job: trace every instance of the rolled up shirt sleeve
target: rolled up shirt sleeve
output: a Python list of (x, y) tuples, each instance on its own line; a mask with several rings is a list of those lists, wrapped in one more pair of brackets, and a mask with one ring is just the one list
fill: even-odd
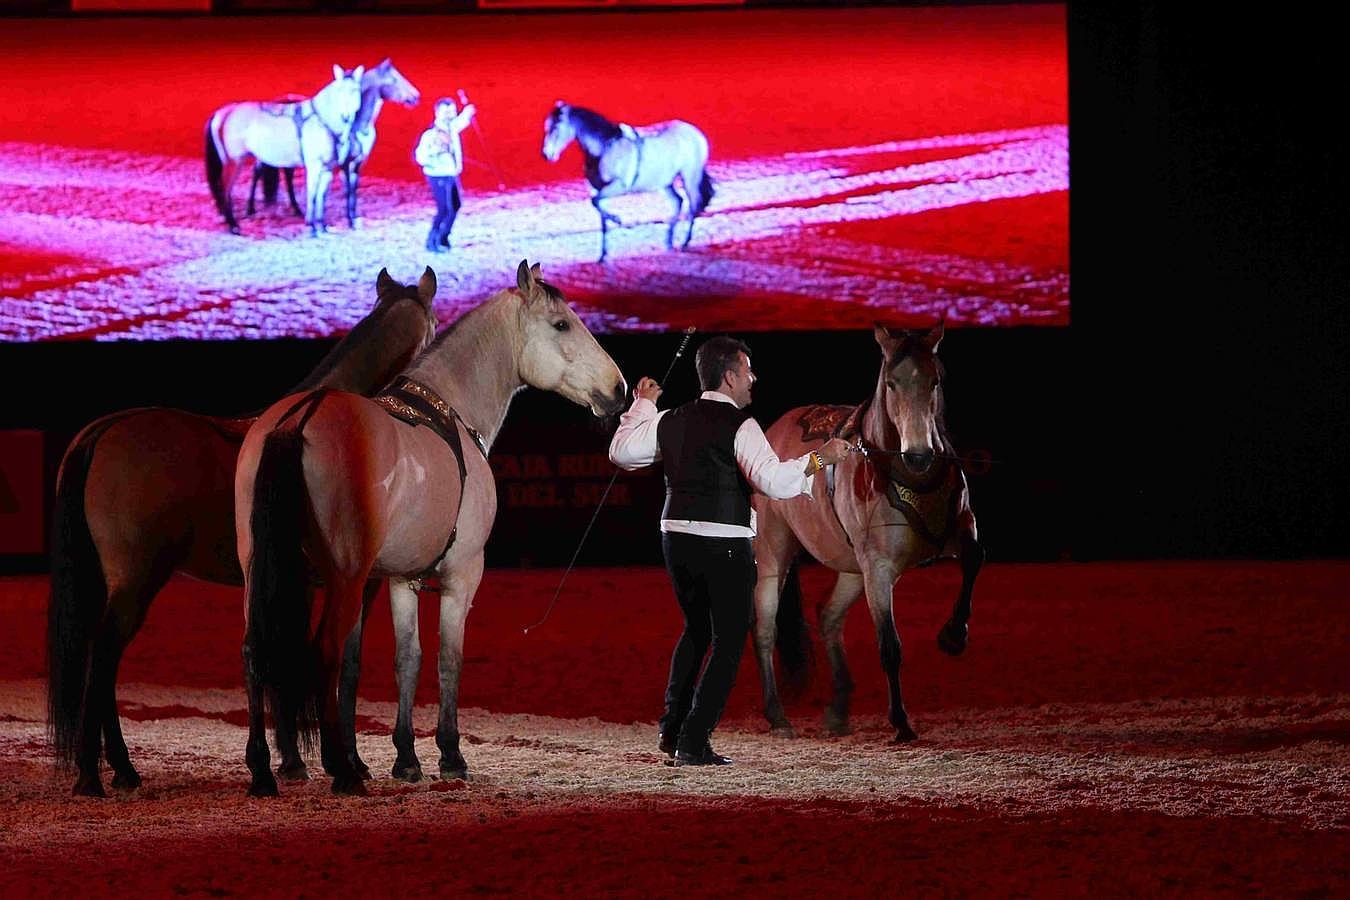
[(619, 425), (612, 439), (609, 449), (609, 459), (622, 469), (633, 470), (649, 465), (660, 459), (659, 445), (657, 437), (658, 422), (665, 412), (658, 412), (654, 402), (637, 397), (630, 408), (621, 416)]
[(737, 431), (734, 446), (736, 458), (742, 471), (756, 490), (774, 499), (788, 499), (801, 495), (810, 496), (815, 475), (805, 475), (806, 460), (809, 454), (786, 460), (780, 460), (755, 419), (747, 418)]

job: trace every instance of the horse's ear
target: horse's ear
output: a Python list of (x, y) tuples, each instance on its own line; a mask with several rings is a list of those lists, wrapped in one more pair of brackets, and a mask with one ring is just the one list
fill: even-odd
[(888, 355), (892, 353), (899, 343), (897, 339), (892, 336), (888, 328), (880, 323), (874, 323), (874, 336), (883, 351)]
[(533, 282), (532, 273), (527, 260), (522, 259), (517, 271), (517, 285), (519, 290), (525, 295), (527, 299), (532, 295)]
[(335, 63), (333, 66), (333, 80), (336, 81), (342, 80), (345, 76), (345, 71), (341, 66)]
[(945, 329), (945, 315), (930, 329), (925, 333), (921, 339), (922, 343), (931, 352), (935, 352), (944, 335)]
[(381, 72), (387, 72), (392, 65), (391, 58), (387, 57), (382, 60), (382, 62), (376, 68)]
[(377, 276), (376, 285), (378, 294), (382, 295), (392, 288), (396, 288), (399, 286), (388, 273), (387, 268), (382, 268)]
[(555, 100), (555, 109), (560, 109), (568, 105), (562, 99)]
[(535, 264), (530, 267), (530, 273), (533, 280), (537, 282), (537, 281), (541, 280), (542, 276), (540, 264), (536, 262)]
[(417, 289), (418, 295), (425, 306), (430, 307), (435, 295), (437, 287), (437, 279), (433, 270), (427, 265), (423, 274), (419, 280)]
[(365, 69), (364, 65), (359, 65), (352, 71), (352, 78), (357, 81), (360, 81), (364, 75)]

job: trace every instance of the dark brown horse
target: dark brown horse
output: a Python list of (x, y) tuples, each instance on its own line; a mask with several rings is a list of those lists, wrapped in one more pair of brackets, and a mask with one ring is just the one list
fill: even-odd
[[(396, 612), (411, 590), (407, 582), (432, 572), (439, 578), (441, 602), (441, 714), (437, 733), (442, 775), (464, 777), (467, 768), (459, 748), (457, 704), (465, 619), (483, 571), (483, 551), (496, 511), (496, 488), (486, 456), (516, 392), (528, 385), (555, 392), (604, 416), (622, 407), (627, 388), (620, 371), (555, 289), (522, 261), (515, 289), (500, 291), (454, 324), (410, 366), (391, 390), (372, 400), (353, 393), (319, 390), (286, 397), (262, 414), (246, 435), (235, 477), (237, 557), (244, 562), (247, 621), (244, 651), (250, 726), (246, 760), (252, 776), (250, 795), (277, 794), (264, 728), (264, 702), (271, 704), (276, 722), (296, 721), (304, 737), (318, 729), (324, 769), (333, 774), (334, 793), (365, 793), (351, 735), (342, 717), (339, 685), (344, 644), (360, 620), (367, 584), (374, 578), (389, 578)], [(324, 587), (311, 596), (303, 588), (313, 580)]]
[[(88, 425), (67, 449), (58, 478), (51, 550), (52, 582), (48, 613), (48, 711), (51, 742), (59, 760), (78, 764), (75, 794), (103, 796), (99, 770), (100, 730), (116, 788), (133, 788), (141, 784), (121, 732), (115, 697), (117, 671), (123, 652), (140, 627), (153, 600), (176, 570), (222, 585), (244, 583), (235, 550), (232, 482), (238, 451), (252, 418), (222, 419), (167, 408), (124, 410)], [(385, 386), (435, 337), (436, 321), (432, 303), (437, 281), (429, 268), (415, 287), (399, 285), (383, 269), (376, 280), (378, 303), (296, 389), (322, 387), (370, 394)], [(283, 769), (297, 776), (305, 768), (283, 731)]]
[[(843, 653), (842, 624), (849, 607), (865, 592), (891, 697), (889, 715), (897, 743), (916, 739), (901, 698), (899, 675), (901, 647), (892, 612), (893, 587), (904, 570), (956, 554), (964, 579), (952, 616), (937, 635), (940, 648), (952, 656), (965, 651), (974, 580), (984, 560), (966, 481), (943, 421), (942, 367), (936, 352), (944, 331), (941, 323), (929, 330), (895, 332), (878, 325), (874, 333), (883, 355), (873, 396), (859, 407), (821, 406), (796, 408), (783, 415), (765, 434), (781, 458), (796, 457), (831, 435), (855, 441), (859, 451), (836, 466), (832, 477), (816, 477), (812, 497), (781, 501), (755, 495), (758, 516), (755, 644), (761, 673), (766, 715), (775, 733), (792, 734), (778, 694), (773, 662), (775, 642), (791, 675), (807, 660), (798, 638), (806, 634), (792, 563), (802, 549), (839, 574), (833, 592), (821, 610), (820, 625), (833, 675), (833, 697), (825, 715), (825, 727), (835, 734), (848, 731), (849, 699), (853, 686)], [(785, 584), (792, 588), (793, 609), (778, 610)]]

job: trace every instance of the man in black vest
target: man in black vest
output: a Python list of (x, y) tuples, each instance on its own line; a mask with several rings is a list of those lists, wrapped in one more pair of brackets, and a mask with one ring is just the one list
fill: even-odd
[[(816, 471), (845, 457), (849, 444), (838, 438), (799, 458), (779, 461), (758, 423), (746, 411), (756, 377), (750, 368), (749, 349), (743, 342), (722, 335), (706, 341), (697, 351), (696, 366), (703, 392), (699, 399), (672, 410), (658, 412), (655, 404), (662, 391), (652, 378), (643, 378), (635, 385), (633, 405), (623, 416), (609, 449), (610, 459), (624, 469), (636, 469), (663, 459), (667, 490), (661, 521), (663, 554), (686, 625), (673, 653), (659, 737), (660, 750), (673, 756), (676, 765), (727, 765), (731, 760), (714, 752), (709, 741), (733, 684), (750, 625), (756, 571), (751, 545), (755, 524), (750, 499), (753, 489), (779, 500), (809, 494)], [(699, 672), (711, 645), (711, 653), (701, 678)]]

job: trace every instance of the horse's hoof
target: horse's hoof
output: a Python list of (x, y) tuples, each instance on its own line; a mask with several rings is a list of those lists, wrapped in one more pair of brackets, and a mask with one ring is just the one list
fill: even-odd
[(242, 234), (241, 228), (237, 225), (230, 225), (228, 229), (231, 234), (237, 236)]
[(797, 736), (794, 728), (788, 723), (784, 722), (771, 725), (771, 735), (775, 737), (791, 739)]
[(449, 781), (458, 780), (468, 782), (469, 778), (466, 765), (465, 767), (441, 767), (439, 771), (440, 780), (445, 781)]
[(822, 718), (822, 725), (825, 731), (832, 736), (841, 737), (850, 734), (852, 730), (847, 717), (834, 712), (828, 709)]
[(137, 789), (142, 786), (142, 779), (133, 767), (124, 771), (118, 771), (114, 776), (112, 783), (113, 788), (122, 791), (129, 791)]
[(80, 775), (72, 789), (72, 795), (96, 798), (107, 798), (99, 776), (95, 774), (91, 776)]
[(267, 775), (254, 777), (247, 792), (249, 796), (261, 798), (274, 797), (279, 797), (279, 792), (277, 783), (273, 777), (268, 773)]
[(276, 770), (277, 777), (284, 781), (291, 782), (304, 782), (309, 780), (309, 776), (306, 764), (302, 762), (292, 764), (279, 766)]
[(918, 736), (908, 722), (903, 722), (897, 729), (896, 734), (889, 743), (894, 744), (900, 744), (909, 743), (917, 740)]
[(368, 796), (367, 787), (357, 774), (353, 773), (334, 778), (332, 785), (332, 793), (336, 795), (353, 796)]
[(396, 762), (391, 770), (391, 774), (394, 779), (411, 784), (419, 783), (423, 778), (423, 772), (419, 762), (414, 761), (410, 763)]
[(940, 630), (937, 637), (938, 647), (946, 654), (953, 657), (961, 655), (966, 649), (968, 637), (968, 625), (964, 624), (958, 625), (954, 622), (949, 620)]

